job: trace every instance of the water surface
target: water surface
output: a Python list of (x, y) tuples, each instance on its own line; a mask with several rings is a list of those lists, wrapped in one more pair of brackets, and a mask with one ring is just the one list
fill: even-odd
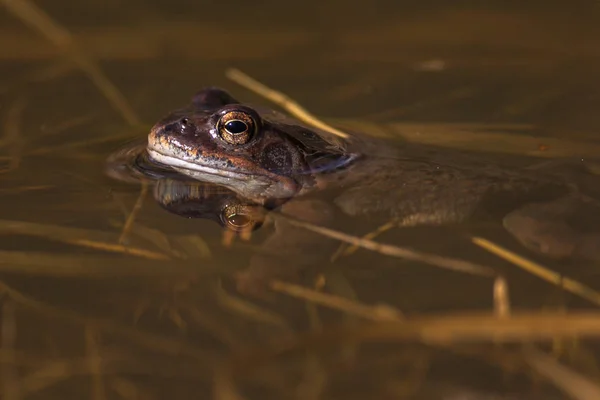
[[(362, 319), (351, 313), (340, 313), (273, 290), (266, 299), (249, 298), (236, 291), (234, 276), (244, 270), (269, 228), (259, 230), (248, 243), (239, 239), (224, 247), (222, 227), (212, 221), (182, 218), (163, 210), (141, 186), (114, 181), (103, 172), (107, 155), (125, 144), (146, 135), (150, 126), (165, 113), (186, 103), (195, 90), (208, 85), (223, 86), (244, 101), (269, 105), (265, 100), (225, 79), (224, 70), (234, 66), (293, 97), (315, 113), (370, 134), (424, 141), (435, 134), (437, 144), (489, 151), (490, 131), (502, 138), (501, 154), (592, 156), (600, 141), (598, 112), (600, 105), (598, 4), (594, 2), (452, 2), (380, 1), (376, 3), (311, 1), (293, 4), (279, 2), (89, 1), (79, 4), (63, 1), (37, 3), (79, 46), (74, 52), (58, 47), (7, 8), (0, 17), (0, 109), (3, 127), (0, 142), (0, 232), (0, 284), (3, 289), (1, 370), (3, 399), (39, 398), (205, 398), (212, 394), (217, 366), (254, 348), (258, 353), (232, 379), (236, 386), (247, 377), (244, 396), (265, 399), (406, 398), (459, 399), (470, 393), (516, 393), (523, 398), (567, 398), (546, 381), (531, 376), (527, 361), (534, 357), (518, 344), (497, 347), (488, 340), (453, 345), (401, 339), (358, 346), (355, 340), (338, 347), (344, 337), (293, 355), (273, 356), (271, 341), (340, 324), (351, 328)], [(444, 316), (472, 312), (491, 313), (493, 279), (440, 270), (434, 267), (361, 250), (322, 265), (327, 291), (362, 305), (386, 304), (408, 315)], [(466, 233), (483, 235), (590, 286), (600, 287), (595, 265), (551, 262), (527, 253), (497, 227), (472, 224), (460, 238), (450, 228), (387, 231), (376, 240), (488, 265), (507, 278), (513, 310), (533, 312), (593, 310), (595, 305), (532, 276), (468, 242)], [(558, 341), (562, 362), (597, 381), (596, 342)], [(131, 111), (110, 102), (81, 66), (90, 60), (122, 94)], [(344, 232), (361, 237), (377, 227), (371, 223), (340, 220)], [(233, 383), (225, 379), (218, 388), (231, 388)], [(309, 278), (295, 283), (314, 286)], [(263, 365), (255, 377), (248, 373)]]

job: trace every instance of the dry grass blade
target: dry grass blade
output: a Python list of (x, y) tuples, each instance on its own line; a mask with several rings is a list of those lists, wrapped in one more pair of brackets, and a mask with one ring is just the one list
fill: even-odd
[(141, 386), (135, 379), (127, 379), (121, 376), (114, 376), (109, 380), (111, 388), (119, 395), (121, 399), (126, 400), (150, 399), (154, 399), (156, 398), (151, 391), (146, 388)]
[[(336, 118), (327, 120), (343, 129), (350, 129), (371, 136), (393, 139), (400, 138), (409, 142), (419, 143), (477, 152), (486, 152), (523, 155), (547, 158), (581, 157), (596, 158), (600, 151), (600, 145), (592, 140), (574, 138), (569, 132), (564, 132), (561, 137), (541, 136), (533, 133), (534, 126), (528, 125), (449, 123), (398, 122), (386, 124), (362, 120)], [(516, 130), (520, 131), (519, 135), (511, 132)], [(595, 137), (590, 133), (589, 138)]]
[(156, 260), (165, 260), (170, 258), (170, 255), (132, 246), (125, 246), (113, 243), (119, 238), (114, 234), (115, 233), (68, 227), (64, 227), (56, 225), (40, 224), (31, 222), (4, 220), (0, 220), (0, 233), (5, 232), (16, 234), (21, 234), (48, 238), (84, 247), (116, 253), (121, 253)]
[(9, 149), (9, 161), (8, 170), (13, 170), (18, 168), (21, 160), (23, 149), (25, 143), (21, 135), (21, 131), (20, 124), (23, 111), (25, 107), (25, 98), (20, 98), (9, 108), (4, 127), (4, 135), (0, 144), (5, 144)]
[[(44, 362), (40, 365), (36, 365), (34, 371), (23, 375), (22, 382), (22, 395), (30, 396), (74, 378), (82, 377), (90, 375), (93, 376), (95, 367), (92, 366), (87, 358), (83, 359), (79, 358), (69, 359), (56, 359), (54, 358), (50, 361)], [(98, 361), (98, 366), (102, 368), (104, 372), (104, 376), (120, 373), (126, 373), (131, 371), (123, 371), (120, 364), (123, 360), (123, 357), (105, 354)]]
[(17, 336), (16, 314), (15, 305), (12, 300), (8, 299), (3, 302), (1, 310), (0, 337), (0, 351), (7, 356), (7, 360), (1, 360), (2, 364), (0, 370), (0, 394), (2, 399), (7, 400), (19, 400), (21, 393), (19, 374), (17, 367), (15, 347)]
[[(324, 280), (322, 284), (332, 294), (351, 301), (359, 302), (357, 293), (353, 285), (344, 274), (344, 268), (339, 265), (329, 265), (323, 272), (322, 276)], [(357, 360), (359, 352), (359, 345), (356, 343), (346, 342), (340, 350), (341, 357), (344, 363), (351, 365)], [(360, 323), (360, 317), (350, 313), (346, 313), (343, 318), (343, 323), (349, 326)], [(401, 315), (401, 311), (397, 310), (398, 315)]]
[(216, 318), (206, 312), (202, 311), (193, 305), (190, 305), (185, 307), (186, 314), (190, 323), (194, 323), (203, 328), (203, 330), (210, 334), (217, 340), (234, 349), (242, 349), (247, 345), (243, 334), (240, 334), (227, 326), (220, 318)]
[(45, 13), (33, 3), (27, 0), (2, 0), (8, 10), (32, 28), (35, 29), (56, 46), (69, 55), (72, 59), (88, 76), (104, 96), (108, 99), (110, 103), (123, 117), (130, 125), (135, 125), (139, 124), (139, 119), (124, 97), (120, 92), (104, 74), (99, 67), (90, 60), (84, 56), (80, 49), (78, 49), (70, 33), (55, 22)]
[(381, 321), (399, 320), (403, 318), (402, 313), (398, 310), (388, 305), (383, 305), (370, 306), (338, 296), (321, 292), (316, 290), (285, 282), (275, 280), (270, 282), (270, 288), (275, 291), (279, 292), (325, 306), (370, 320)]
[(167, 255), (160, 253), (140, 248), (131, 247), (118, 244), (114, 244), (101, 242), (97, 242), (81, 239), (75, 239), (73, 240), (66, 240), (66, 242), (74, 244), (83, 247), (91, 248), (110, 252), (121, 253), (150, 259), (161, 260), (167, 260), (171, 258)]
[(123, 227), (121, 235), (119, 238), (119, 244), (125, 243), (129, 234), (131, 230), (136, 217), (142, 207), (143, 203), (148, 191), (148, 183), (145, 181), (141, 181), (141, 189), (139, 195), (133, 208), (129, 214)]
[[(74, 378), (87, 378), (94, 373), (88, 358), (61, 358), (51, 357), (50, 360), (38, 361), (27, 370), (32, 371), (24, 374), (21, 383), (21, 392), (22, 398), (35, 394)], [(99, 365), (103, 371), (103, 376), (106, 380), (108, 386), (115, 376), (130, 374), (137, 375), (141, 374), (146, 375), (173, 377), (174, 374), (179, 378), (185, 377), (197, 381), (205, 371), (196, 371), (187, 363), (179, 363), (176, 368), (152, 365), (144, 360), (136, 360), (133, 364), (131, 359), (127, 357), (129, 349), (122, 349), (118, 353), (113, 350), (104, 353), (99, 361)], [(132, 399), (152, 399), (148, 396), (136, 397)]]
[(246, 400), (246, 398), (241, 395), (235, 390), (235, 386), (231, 375), (225, 372), (217, 374), (214, 380), (213, 391), (213, 400)]
[(509, 318), (500, 318), (490, 313), (478, 313), (415, 317), (399, 321), (366, 322), (357, 326), (348, 327), (344, 326), (331, 327), (319, 333), (309, 332), (292, 337), (280, 338), (271, 342), (268, 346), (238, 354), (229, 361), (219, 373), (225, 377), (238, 376), (246, 376), (260, 367), (274, 361), (279, 357), (307, 350), (332, 350), (332, 346), (338, 346), (350, 341), (379, 342), (393, 342), (422, 341), (429, 344), (446, 345), (452, 343), (471, 343), (475, 341), (503, 342), (542, 341), (550, 341), (557, 338), (586, 337), (600, 338), (600, 313), (580, 313), (574, 312), (568, 315), (561, 313), (515, 313)]
[(529, 365), (537, 372), (553, 383), (557, 387), (574, 399), (579, 400), (595, 400), (600, 399), (600, 386), (596, 383), (573, 370), (566, 367), (553, 358), (535, 349), (528, 349), (525, 353), (525, 358)]
[[(208, 243), (203, 238), (195, 234), (190, 235), (169, 235), (169, 241), (172, 243), (177, 245), (182, 251), (186, 258), (207, 258), (211, 256), (211, 251)], [(137, 235), (141, 230), (135, 229)], [(135, 227), (139, 228), (139, 224)]]
[[(153, 248), (161, 250), (161, 251), (174, 257), (181, 257), (178, 251), (173, 248), (173, 243), (178, 242), (184, 242), (188, 239), (184, 236), (169, 234), (158, 229), (145, 226), (139, 222), (133, 225), (130, 234), (132, 239), (135, 238), (151, 244)], [(125, 219), (130, 212), (124, 202), (113, 192), (113, 198), (117, 206), (125, 217)], [(121, 231), (123, 230), (124, 222), (118, 219), (109, 219), (109, 225)], [(189, 246), (183, 250), (185, 251), (192, 248), (194, 246)], [(195, 253), (200, 253), (199, 249), (195, 249)], [(113, 243), (117, 241), (117, 239), (113, 239)], [(203, 255), (208, 255), (211, 253), (208, 252)], [(186, 252), (187, 257), (191, 254)], [(199, 242), (203, 239), (199, 238)]]
[(0, 292), (12, 299), (19, 305), (43, 314), (48, 317), (52, 317), (82, 324), (107, 333), (117, 335), (128, 339), (140, 346), (146, 347), (151, 350), (174, 355), (183, 355), (199, 361), (198, 367), (212, 365), (217, 361), (217, 355), (204, 349), (199, 348), (182, 340), (176, 340), (153, 333), (141, 331), (115, 322), (109, 319), (97, 318), (82, 315), (74, 311), (67, 310), (48, 305), (28, 297), (4, 283), (0, 281)]
[(480, 276), (492, 277), (496, 275), (495, 271), (491, 268), (466, 261), (413, 250), (390, 245), (383, 244), (344, 233), (298, 220), (279, 214), (278, 217), (283, 218), (289, 223), (328, 237), (389, 256), (397, 257), (413, 261), (421, 262), (441, 268)]
[(597, 305), (600, 305), (600, 293), (589, 287), (579, 282), (564, 276), (523, 257), (483, 238), (473, 236), (472, 240), (475, 244), (506, 260), (532, 274), (585, 299)]
[(348, 134), (322, 121), (310, 113), (300, 105), (284, 94), (270, 88), (239, 70), (231, 68), (226, 71), (226, 76), (230, 79), (274, 103), (281, 107), (298, 119), (317, 128), (322, 129), (343, 138), (349, 138)]
[(57, 135), (65, 131), (82, 126), (82, 125), (90, 123), (99, 117), (100, 112), (99, 114), (99, 111), (89, 112), (87, 114), (76, 116), (66, 120), (60, 122), (55, 125), (51, 125), (44, 128), (43, 135), (48, 136)]
[(146, 398), (141, 392), (140, 394), (139, 385), (133, 384), (130, 380), (123, 378), (119, 377), (115, 377), (110, 380), (110, 385), (115, 392), (124, 400), (137, 399)]
[(504, 277), (499, 276), (495, 279), (493, 289), (494, 310), (495, 314), (499, 317), (508, 317), (510, 314), (510, 302), (508, 292), (508, 283)]
[[(398, 222), (394, 220), (387, 222), (379, 227), (373, 231), (368, 233), (361, 238), (371, 240), (375, 238), (379, 235), (393, 228), (398, 226)], [(347, 256), (351, 255), (357, 251), (360, 247), (355, 245), (344, 248), (343, 245), (332, 255), (331, 260), (332, 262), (336, 260), (342, 256)]]
[(36, 185), (34, 186), (26, 186), (14, 187), (7, 189), (0, 189), (0, 193), (3, 194), (17, 194), (21, 193), (35, 191), (46, 190), (57, 187), (53, 185)]
[(85, 374), (91, 374), (89, 361), (85, 360), (67, 361), (60, 360), (48, 363), (30, 373), (25, 375), (22, 379), (22, 395), (29, 395), (37, 393), (52, 386), (69, 379), (76, 375)]
[[(123, 277), (128, 276), (151, 277), (161, 276), (165, 277), (186, 276), (196, 276), (199, 272), (197, 264), (189, 262), (185, 263), (171, 263), (166, 266), (164, 260), (133, 257), (126, 259), (121, 256), (112, 256), (93, 254), (87, 255), (65, 254), (58, 254), (51, 252), (14, 251), (0, 250), (0, 271), (26, 275), (64, 277)], [(209, 273), (215, 273), (218, 271), (208, 268), (202, 270)]]
[(86, 325), (84, 330), (88, 367), (91, 373), (92, 382), (91, 389), (91, 394), (90, 398), (93, 400), (102, 400), (106, 399), (105, 386), (103, 376), (102, 357), (97, 338), (98, 334), (93, 327)]
[(270, 310), (262, 308), (257, 305), (238, 297), (232, 295), (227, 292), (219, 285), (219, 286), (214, 287), (214, 294), (220, 306), (232, 312), (261, 323), (273, 326), (292, 333), (292, 329), (288, 323), (284, 318)]
[(76, 238), (99, 242), (107, 242), (114, 241), (118, 236), (113, 233), (101, 231), (69, 227), (64, 226), (38, 223), (14, 220), (0, 220), (0, 233), (9, 233), (51, 238), (58, 240), (70, 240)]

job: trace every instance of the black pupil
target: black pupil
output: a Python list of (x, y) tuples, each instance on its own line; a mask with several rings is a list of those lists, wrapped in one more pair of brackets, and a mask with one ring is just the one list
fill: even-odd
[(234, 134), (240, 134), (246, 132), (248, 128), (247, 124), (245, 122), (238, 120), (234, 120), (230, 121), (225, 124), (225, 128), (229, 133)]

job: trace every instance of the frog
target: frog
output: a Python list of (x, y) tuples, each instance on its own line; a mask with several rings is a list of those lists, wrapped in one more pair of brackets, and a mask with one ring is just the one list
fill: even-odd
[[(454, 150), (440, 146), (407, 142), (396, 143), (355, 133), (343, 138), (327, 130), (314, 127), (278, 111), (242, 103), (225, 90), (217, 87), (208, 87), (196, 92), (189, 104), (170, 113), (156, 122), (150, 130), (145, 146), (128, 150), (167, 174), (174, 174), (193, 180), (221, 186), (252, 203), (271, 209), (279, 207), (308, 222), (325, 225), (331, 222), (338, 211), (344, 216), (392, 219), (401, 227), (432, 226), (455, 224), (482, 217), (497, 219), (516, 240), (531, 251), (550, 258), (600, 261), (600, 233), (590, 230), (592, 216), (600, 216), (599, 200), (586, 187), (597, 187), (597, 176), (583, 172), (584, 180), (555, 171), (529, 168), (531, 160), (527, 160)], [(297, 253), (318, 253), (318, 243), (288, 226), (269, 243), (276, 248), (291, 240), (289, 232), (299, 235)], [(137, 167), (138, 175), (150, 176), (149, 170)]]

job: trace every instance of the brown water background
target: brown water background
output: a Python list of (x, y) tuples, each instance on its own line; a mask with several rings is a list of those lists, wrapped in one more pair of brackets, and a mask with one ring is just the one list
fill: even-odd
[[(492, 345), (489, 340), (456, 344), (398, 339), (359, 346), (356, 338), (338, 346), (346, 336), (286, 357), (270, 354), (277, 341), (294, 333), (327, 331), (329, 325), (355, 326), (361, 319), (273, 291), (270, 300), (249, 299), (236, 292), (230, 276), (243, 268), (256, 248), (255, 242), (236, 241), (230, 248), (221, 245), (222, 229), (211, 221), (185, 219), (165, 212), (147, 195), (140, 201), (140, 187), (113, 181), (104, 172), (105, 157), (128, 141), (145, 136), (150, 125), (167, 112), (186, 103), (195, 90), (208, 85), (223, 86), (244, 101), (269, 103), (225, 78), (224, 70), (234, 67), (287, 94), (318, 115), (373, 134), (432, 142), (455, 147), (548, 157), (555, 154), (593, 158), (600, 143), (600, 3), (593, 1), (420, 1), (329, 2), (136, 0), (36, 1), (42, 20), (28, 1), (3, 0), (0, 15), (0, 269), (1, 303), (0, 398), (8, 400), (76, 398), (113, 399), (210, 398), (214, 390), (215, 369), (253, 348), (257, 353), (231, 377), (226, 375), (217, 387), (241, 390), (247, 398), (300, 399), (457, 399), (471, 392), (517, 393), (524, 398), (546, 398), (554, 385), (532, 372), (522, 345)], [(386, 304), (411, 315), (452, 315), (463, 312), (491, 312), (493, 280), (439, 269), (362, 250), (326, 266), (327, 291), (362, 305)], [(492, 266), (507, 277), (513, 309), (535, 313), (586, 310), (598, 306), (545, 282), (472, 245), (452, 240), (446, 230), (389, 233), (378, 238), (381, 242), (416, 246)], [(593, 380), (598, 380), (596, 341), (554, 340), (561, 361)], [(594, 287), (600, 287), (596, 265), (547, 263), (550, 267)], [(117, 245), (128, 217), (139, 206), (127, 243), (141, 252), (128, 255)], [(373, 228), (348, 221), (348, 233), (361, 236)], [(108, 81), (121, 93), (125, 106), (104, 93)], [(495, 230), (482, 230), (517, 251), (522, 250)]]

